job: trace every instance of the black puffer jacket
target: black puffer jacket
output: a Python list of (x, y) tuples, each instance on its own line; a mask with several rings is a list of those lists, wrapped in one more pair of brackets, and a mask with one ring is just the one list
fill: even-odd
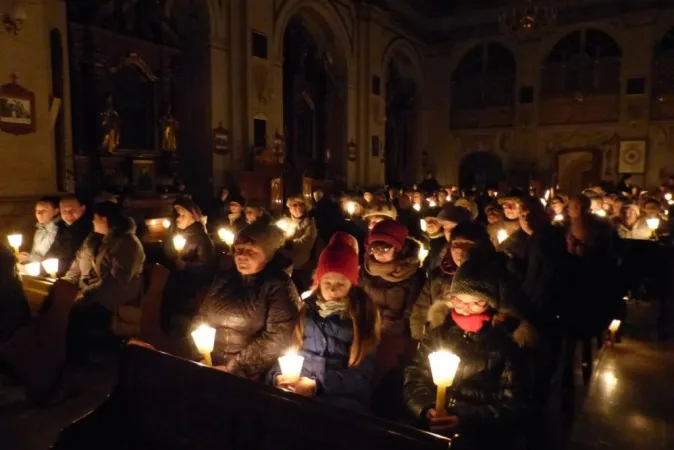
[(459, 433), (479, 449), (496, 448), (510, 448), (505, 443), (521, 434), (530, 398), (530, 387), (532, 383), (531, 366), (526, 351), (519, 348), (503, 326), (494, 327), (488, 321), (478, 333), (463, 332), (449, 315), (444, 324), (432, 330), (422, 342), (412, 365), (406, 368), (403, 392), (403, 398), (410, 412), (423, 424), (427, 425), (424, 418), (428, 410), (435, 407), (436, 387), (433, 383), (428, 356), (431, 352), (441, 349), (453, 352), (462, 359), (453, 385), (448, 392), (448, 414), (459, 417)]
[(289, 348), (296, 320), (299, 297), (295, 287), (287, 274), (283, 270), (281, 262), (276, 257), (259, 273), (252, 276), (243, 276), (235, 270), (224, 274), (216, 279), (200, 308), (194, 325), (204, 323), (216, 329), (215, 347), (212, 356), (214, 365), (225, 365), (233, 372), (249, 378), (258, 379), (270, 369), (278, 357)]

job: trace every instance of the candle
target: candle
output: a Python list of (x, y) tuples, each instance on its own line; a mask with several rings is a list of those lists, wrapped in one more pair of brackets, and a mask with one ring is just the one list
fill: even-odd
[(168, 219), (164, 219), (162, 222), (162, 224), (165, 229), (169, 229), (171, 225), (171, 221)]
[(19, 234), (8, 235), (8, 240), (10, 245), (14, 250), (17, 253), (19, 253), (20, 248), (22, 244), (22, 236), (23, 235)]
[(621, 321), (617, 319), (614, 319), (609, 326), (609, 330), (611, 334), (615, 334), (619, 329), (621, 324)]
[(597, 211), (596, 210), (595, 214), (600, 217), (606, 217), (607, 214), (605, 210), (603, 209), (601, 209)]
[(508, 234), (505, 229), (500, 229), (497, 233), (497, 239), (499, 244), (503, 243), (508, 237)]
[(50, 258), (52, 259), (43, 260), (42, 265), (47, 273), (49, 274), (50, 278), (57, 278), (58, 268), (59, 264), (59, 260), (55, 258)]
[(221, 240), (227, 245), (230, 246), (232, 245), (234, 241), (235, 235), (232, 231), (227, 228), (220, 228), (218, 231), (218, 235)]
[(419, 249), (418, 256), (420, 263), (422, 265), (425, 259), (428, 255), (429, 254), (429, 250), (423, 245), (420, 245)]
[(444, 416), (448, 413), (445, 408), (446, 389), (452, 385), (461, 359), (456, 355), (447, 351), (437, 351), (429, 354), (429, 360), (434, 384), (437, 386), (436, 405), (436, 411), (439, 416)]
[(294, 222), (287, 218), (283, 218), (283, 219), (278, 220), (275, 225), (282, 230), (287, 238), (291, 237), (294, 233), (295, 229), (295, 225)]
[(548, 188), (545, 192), (544, 196), (544, 200), (547, 202), (548, 198), (549, 199), (551, 192), (550, 188), (549, 190)]
[(41, 266), (40, 262), (34, 262), (26, 264), (25, 263), (24, 269), (25, 267), (26, 274), (30, 276), (39, 276), (41, 271)]
[(174, 247), (178, 253), (179, 254), (184, 248), (186, 244), (186, 239), (181, 235), (177, 235), (173, 237), (173, 241)]
[(422, 232), (426, 232), (427, 228), (427, 223), (425, 219), (421, 219), (420, 222), (420, 227)]
[(540, 200), (542, 204), (544, 207), (547, 206), (547, 200), (544, 198), (540, 198)]
[(564, 215), (560, 214), (558, 214), (554, 216), (554, 221), (559, 222), (563, 222), (564, 220)]
[(671, 193), (666, 193), (664, 197), (667, 201), (671, 201), (673, 198)]
[(204, 324), (202, 324), (195, 330), (191, 334), (193, 340), (196, 346), (198, 351), (204, 358), (206, 366), (212, 366), (212, 361), (211, 354), (214, 348), (214, 343), (216, 330), (215, 329)]
[(416, 203), (413, 205), (413, 209), (417, 211), (418, 213), (421, 209), (421, 205)]
[(652, 231), (654, 231), (658, 229), (660, 224), (660, 219), (658, 218), (649, 218), (646, 220), (648, 228)]
[(429, 199), (428, 201), (429, 205), (429, 207), (433, 208), (437, 206), (436, 202), (433, 200)]
[(350, 216), (352, 216), (355, 214), (356, 210), (356, 206), (355, 202), (348, 202), (347, 205), (347, 211)]
[(303, 300), (303, 301), (307, 299), (313, 294), (313, 290), (306, 290), (308, 291), (304, 291), (301, 295), (301, 300)]
[(303, 364), (304, 358), (293, 351), (289, 351), (283, 356), (278, 358), (284, 381), (291, 383), (295, 383), (299, 381)]

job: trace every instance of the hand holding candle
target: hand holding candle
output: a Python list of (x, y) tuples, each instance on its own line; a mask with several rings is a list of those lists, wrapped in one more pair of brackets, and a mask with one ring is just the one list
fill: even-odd
[(435, 410), (439, 416), (445, 416), (447, 412), (445, 407), (446, 389), (452, 385), (460, 362), (460, 358), (451, 352), (445, 351), (437, 351), (429, 354), (429, 360), (434, 384), (438, 387), (436, 398), (436, 405)]
[(292, 237), (295, 232), (295, 227), (296, 229), (295, 223), (291, 220), (287, 218), (282, 218), (284, 219), (281, 219), (276, 222), (276, 226), (282, 230), (287, 238), (288, 238)]
[(425, 219), (420, 219), (420, 227), (422, 232), (426, 232), (427, 230), (427, 223)]
[(204, 324), (201, 324), (196, 330), (191, 333), (192, 338), (200, 354), (204, 357), (205, 365), (212, 366), (211, 354), (214, 348), (215, 335), (216, 331), (215, 329)]
[(356, 210), (356, 206), (355, 202), (351, 202), (353, 201), (347, 203), (347, 211), (350, 217), (351, 215), (351, 217), (355, 214)]
[(36, 277), (40, 275), (41, 271), (41, 266), (40, 262), (33, 262), (24, 265), (25, 270), (27, 275)]
[(289, 384), (293, 384), (299, 381), (304, 360), (304, 358), (293, 351), (288, 351), (285, 355), (279, 358), (279, 362), (284, 382)]
[(502, 229), (499, 229), (497, 233), (497, 239), (499, 244), (503, 243), (508, 237), (508, 234), (506, 230)]
[(427, 249), (424, 245), (420, 245), (419, 249), (418, 258), (420, 262), (421, 265), (423, 265), (424, 260), (425, 260), (429, 253), (429, 249)]
[(176, 250), (178, 254), (178, 258), (180, 258), (180, 254), (184, 248), (186, 244), (186, 239), (181, 235), (177, 235), (173, 237), (173, 241), (174, 247)]

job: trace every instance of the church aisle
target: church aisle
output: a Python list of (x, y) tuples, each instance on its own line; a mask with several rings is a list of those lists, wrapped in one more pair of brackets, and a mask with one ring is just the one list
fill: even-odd
[(674, 448), (674, 383), (674, 343), (664, 344), (624, 338), (622, 343), (606, 349), (595, 372), (589, 392), (575, 423), (571, 436), (569, 450), (609, 449), (614, 450), (628, 450), (639, 449), (662, 450)]

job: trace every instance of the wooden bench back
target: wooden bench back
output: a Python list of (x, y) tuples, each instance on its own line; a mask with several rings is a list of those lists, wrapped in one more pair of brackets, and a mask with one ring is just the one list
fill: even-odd
[[(444, 438), (373, 417), (369, 417), (336, 408), (262, 384), (256, 383), (143, 347), (132, 345), (124, 349), (118, 386), (100, 417), (92, 415), (65, 432), (56, 449), (63, 450), (78, 448), (78, 444), (87, 442), (100, 449), (110, 436), (123, 432), (131, 442), (118, 441), (113, 444), (126, 448), (179, 450), (228, 449), (285, 450), (313, 449), (328, 450), (370, 450), (376, 448), (391, 450), (444, 450), (449, 448), (450, 441)], [(101, 423), (108, 423), (108, 432), (101, 428)]]

